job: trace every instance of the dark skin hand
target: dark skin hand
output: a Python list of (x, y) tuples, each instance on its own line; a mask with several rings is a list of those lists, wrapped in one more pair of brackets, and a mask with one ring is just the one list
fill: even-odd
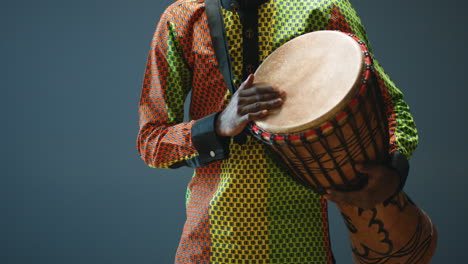
[(283, 104), (285, 92), (268, 85), (254, 85), (254, 76), (252, 73), (241, 85), (239, 89), (234, 94), (230, 102), (224, 111), (220, 113), (216, 121), (216, 133), (221, 136), (234, 136), (242, 132), (245, 127), (249, 122), (261, 119), (267, 116), (270, 109), (277, 108)]
[(395, 193), (400, 183), (400, 176), (396, 170), (387, 166), (379, 164), (367, 163), (365, 164), (357, 164), (355, 168), (359, 172), (367, 176), (368, 178), (368, 184), (360, 190), (351, 192), (342, 192), (334, 190), (328, 190), (324, 197), (328, 200), (336, 203), (356, 206), (360, 208), (367, 209), (375, 208), (376, 205), (383, 202)]

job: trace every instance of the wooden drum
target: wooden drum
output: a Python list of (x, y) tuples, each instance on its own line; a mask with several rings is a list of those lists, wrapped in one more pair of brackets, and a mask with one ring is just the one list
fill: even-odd
[[(262, 64), (255, 73), (255, 83), (274, 85), (287, 92), (285, 102), (281, 108), (270, 110), (269, 116), (250, 125), (249, 128), (254, 136), (269, 146), (289, 169), (293, 177), (299, 182), (321, 194), (325, 193), (327, 189), (346, 191), (358, 190), (367, 184), (367, 177), (355, 171), (354, 164), (367, 161), (386, 162), (388, 158), (388, 148), (389, 136), (384, 104), (375, 80), (371, 58), (365, 44), (352, 35), (336, 31), (318, 31), (300, 36), (286, 43), (271, 54)], [(412, 202), (405, 193), (402, 192), (391, 200), (371, 210), (363, 210), (354, 206), (338, 205), (349, 230), (355, 263), (428, 263), (432, 256), (436, 245), (436, 231), (429, 217)]]

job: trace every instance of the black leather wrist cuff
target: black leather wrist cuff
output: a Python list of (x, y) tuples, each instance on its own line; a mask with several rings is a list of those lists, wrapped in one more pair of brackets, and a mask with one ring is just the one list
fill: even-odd
[(387, 204), (393, 200), (403, 189), (406, 183), (407, 178), (409, 173), (409, 162), (404, 155), (399, 152), (400, 151), (396, 151), (390, 154), (389, 166), (395, 170), (396, 170), (400, 178), (400, 183), (398, 188), (388, 199), (384, 201), (384, 204)]
[(200, 119), (195, 122), (191, 129), (192, 135), (192, 141), (194, 146), (199, 154), (198, 159), (198, 163), (200, 167), (211, 162), (222, 159), (227, 158), (229, 150), (229, 145), (230, 137), (226, 137), (218, 136), (215, 129), (217, 124), (215, 124), (217, 117), (220, 112), (215, 113)]
[(409, 173), (409, 162), (404, 155), (399, 152), (400, 151), (396, 151), (390, 154), (390, 163), (389, 165), (396, 170), (399, 174), (400, 178), (400, 182), (399, 191), (403, 190), (404, 187)]

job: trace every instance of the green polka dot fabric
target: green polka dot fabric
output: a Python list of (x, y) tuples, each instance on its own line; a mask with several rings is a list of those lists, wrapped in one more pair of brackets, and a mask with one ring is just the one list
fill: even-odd
[[(236, 263), (240, 264), (273, 263), (291, 264), (334, 263), (329, 239), (327, 205), (323, 198), (294, 181), (269, 153), (264, 145), (249, 135), (245, 144), (239, 145), (232, 140), (229, 144), (229, 158), (197, 167), (187, 189), (186, 198), (187, 217), (174, 263)], [(139, 106), (140, 124), (137, 145), (143, 159), (150, 167), (165, 168), (175, 167), (199, 155), (191, 139), (191, 128), (197, 120), (222, 110), (228, 105), (231, 96), (219, 70), (211, 40), (203, 0), (178, 0), (167, 9), (159, 22), (152, 41)], [(355, 11), (347, 0), (270, 0), (259, 6), (258, 28), (259, 57), (260, 63), (276, 49), (293, 38), (316, 30), (339, 30), (352, 33), (369, 45), (365, 31)], [(390, 150), (402, 152), (409, 158), (418, 143), (415, 125), (401, 91), (397, 89), (374, 58), (378, 80), (384, 98), (389, 122)], [(238, 13), (222, 9), (235, 86), (240, 86), (242, 73), (242, 27)], [(183, 103), (190, 90), (191, 94), (189, 113), (192, 121), (183, 122)]]

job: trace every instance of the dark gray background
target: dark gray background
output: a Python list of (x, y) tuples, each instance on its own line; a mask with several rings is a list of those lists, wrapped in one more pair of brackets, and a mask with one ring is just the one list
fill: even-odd
[[(87, 263), (172, 263), (184, 220), (184, 197), (186, 185), (192, 173), (190, 169), (169, 170), (149, 169), (139, 158), (135, 145), (138, 125), (137, 106), (145, 64), (153, 31), (163, 9), (172, 1), (148, 0), (133, 1), (111, 0), (92, 1), (19, 0), (1, 2), (0, 11), (1, 43), (1, 134), (0, 223), (1, 263), (15, 264), (26, 263)], [(355, 0), (354, 5), (366, 26), (374, 50), (382, 65), (405, 94), (419, 129), (420, 145), (413, 157), (411, 173), (406, 191), (432, 218), (439, 230), (439, 246), (433, 263), (463, 263), (467, 250), (467, 198), (465, 191), (468, 180), (466, 171), (467, 92), (465, 66), (467, 62), (466, 1), (391, 0), (387, 1)], [(334, 251), (339, 264), (351, 263), (346, 231), (336, 208), (332, 206), (330, 218)]]

